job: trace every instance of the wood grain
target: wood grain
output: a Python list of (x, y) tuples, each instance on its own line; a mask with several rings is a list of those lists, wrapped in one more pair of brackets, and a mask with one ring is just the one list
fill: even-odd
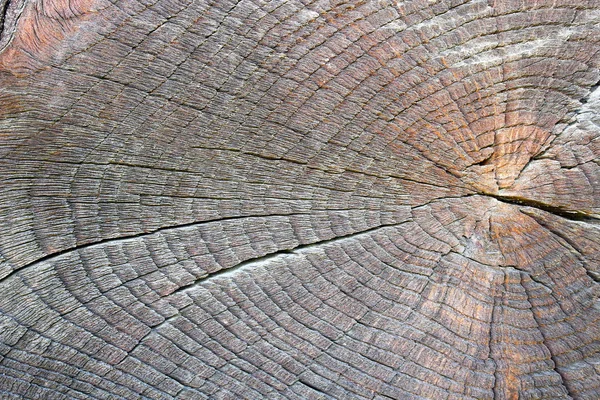
[(600, 158), (600, 2), (484, 0), (341, 1), (9, 0), (0, 4), (0, 398), (29, 399), (598, 399), (600, 395)]

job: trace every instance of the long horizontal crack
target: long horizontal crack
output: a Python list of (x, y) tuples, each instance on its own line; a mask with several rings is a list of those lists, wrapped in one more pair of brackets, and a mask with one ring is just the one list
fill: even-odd
[(289, 214), (253, 215), (227, 217), (218, 219), (214, 219), (202, 221), (197, 221), (175, 225), (161, 227), (150, 231), (134, 234), (104, 239), (90, 243), (83, 244), (55, 252), (49, 254), (17, 268), (3, 278), (0, 278), (0, 284), (7, 280), (16, 273), (23, 270), (69, 253), (89, 248), (126, 240), (130, 240), (147, 236), (161, 232), (213, 223), (217, 223), (242, 219), (255, 218), (283, 217), (304, 214), (302, 213), (291, 213)]
[(302, 252), (329, 244), (362, 236), (387, 227), (393, 227), (401, 225), (407, 222), (401, 222), (392, 224), (383, 224), (375, 227), (341, 236), (302, 245), (289, 249), (285, 249), (270, 253), (263, 256), (252, 258), (242, 262), (232, 267), (223, 269), (218, 271), (201, 276), (193, 282), (187, 285), (181, 287), (174, 291), (171, 295), (181, 292), (209, 279), (231, 275), (250, 266), (254, 266), (268, 262), (286, 255), (296, 255)]
[(591, 214), (582, 211), (574, 210), (570, 210), (560, 207), (551, 205), (538, 201), (517, 196), (504, 196), (485, 193), (481, 193), (481, 195), (492, 197), (504, 203), (516, 205), (532, 207), (555, 215), (569, 220), (593, 223), (598, 223), (600, 218)]

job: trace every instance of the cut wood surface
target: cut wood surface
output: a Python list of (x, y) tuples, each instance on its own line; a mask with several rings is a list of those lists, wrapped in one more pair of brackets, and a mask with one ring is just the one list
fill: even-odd
[(0, 399), (600, 399), (600, 45), (600, 1), (528, 0), (297, 1), (225, 0), (0, 0)]

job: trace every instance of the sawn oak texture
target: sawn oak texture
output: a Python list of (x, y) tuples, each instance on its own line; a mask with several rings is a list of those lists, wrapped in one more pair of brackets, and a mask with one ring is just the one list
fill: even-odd
[(0, 399), (600, 399), (600, 101), (600, 0), (229, 1), (183, 0), (0, 0)]

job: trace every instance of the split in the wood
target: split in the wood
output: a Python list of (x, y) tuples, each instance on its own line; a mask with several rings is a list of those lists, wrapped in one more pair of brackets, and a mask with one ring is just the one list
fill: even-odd
[(589, 93), (583, 98), (579, 101), (583, 104), (586, 104), (595, 92), (600, 86), (600, 81), (599, 81), (591, 87)]
[(10, 43), (16, 29), (17, 23), (25, 5), (25, 0), (0, 0), (0, 52)]
[(7, 12), (10, 2), (9, 0), (4, 0), (0, 1), (0, 39), (2, 38), (4, 31), (4, 26), (7, 14)]
[(327, 392), (308, 381), (307, 379), (300, 377), (301, 378), (297, 381), (299, 382), (313, 390), (319, 393), (321, 393), (325, 395), (327, 395)]
[(582, 211), (574, 210), (569, 210), (556, 206), (554, 206), (538, 201), (517, 196), (505, 196), (486, 193), (481, 193), (482, 195), (492, 197), (502, 202), (510, 204), (535, 208), (570, 220), (594, 223), (598, 223), (599, 217)]
[(298, 215), (298, 213), (293, 213), (289, 214), (263, 215), (256, 216), (252, 215), (236, 216), (200, 221), (196, 221), (174, 225), (165, 226), (144, 232), (116, 237), (111, 237), (90, 243), (86, 243), (71, 247), (55, 252), (49, 254), (27, 264), (15, 269), (10, 273), (0, 278), (0, 284), (6, 281), (16, 273), (24, 269), (29, 268), (44, 262), (49, 261), (66, 254), (83, 250), (88, 248), (95, 247), (126, 240), (133, 240), (162, 232), (193, 227), (213, 223), (218, 223), (240, 219), (257, 218), (264, 218), (282, 216)]
[(389, 227), (395, 227), (404, 224), (405, 222), (391, 224), (385, 224), (365, 230), (312, 243), (301, 245), (291, 249), (285, 249), (270, 253), (260, 257), (249, 259), (232, 267), (219, 270), (215, 272), (206, 274), (200, 277), (190, 284), (183, 286), (174, 291), (171, 295), (181, 292), (194, 287), (200, 283), (209, 279), (222, 278), (231, 276), (250, 267), (255, 267), (275, 260), (288, 255), (298, 255), (306, 252), (312, 249), (334, 243), (366, 235), (378, 230)]
[[(406, 222), (391, 224), (385, 224), (362, 231), (349, 234), (313, 243), (298, 246), (292, 249), (286, 249), (267, 254), (263, 256), (250, 259), (243, 262), (232, 267), (219, 270), (213, 273), (203, 275), (189, 284), (180, 287), (167, 296), (173, 296), (188, 290), (192, 290), (200, 284), (208, 280), (212, 281), (217, 278), (226, 278), (243, 271), (247, 269), (253, 269), (261, 265), (278, 260), (286, 256), (297, 256), (312, 249), (344, 240), (353, 239), (358, 237), (367, 235), (375, 231), (386, 228), (400, 226)], [(153, 332), (159, 329), (166, 324), (181, 316), (183, 311), (189, 306), (185, 306), (174, 315), (170, 316), (151, 328), (139, 341), (141, 343)]]
[(563, 241), (565, 247), (577, 254), (579, 260), (583, 266), (587, 276), (595, 282), (600, 283), (600, 273), (591, 269), (584, 257), (584, 251), (581, 249), (579, 244), (567, 235), (559, 230), (555, 229), (554, 228), (538, 218), (536, 218), (534, 214), (526, 213), (533, 217), (538, 223)]

